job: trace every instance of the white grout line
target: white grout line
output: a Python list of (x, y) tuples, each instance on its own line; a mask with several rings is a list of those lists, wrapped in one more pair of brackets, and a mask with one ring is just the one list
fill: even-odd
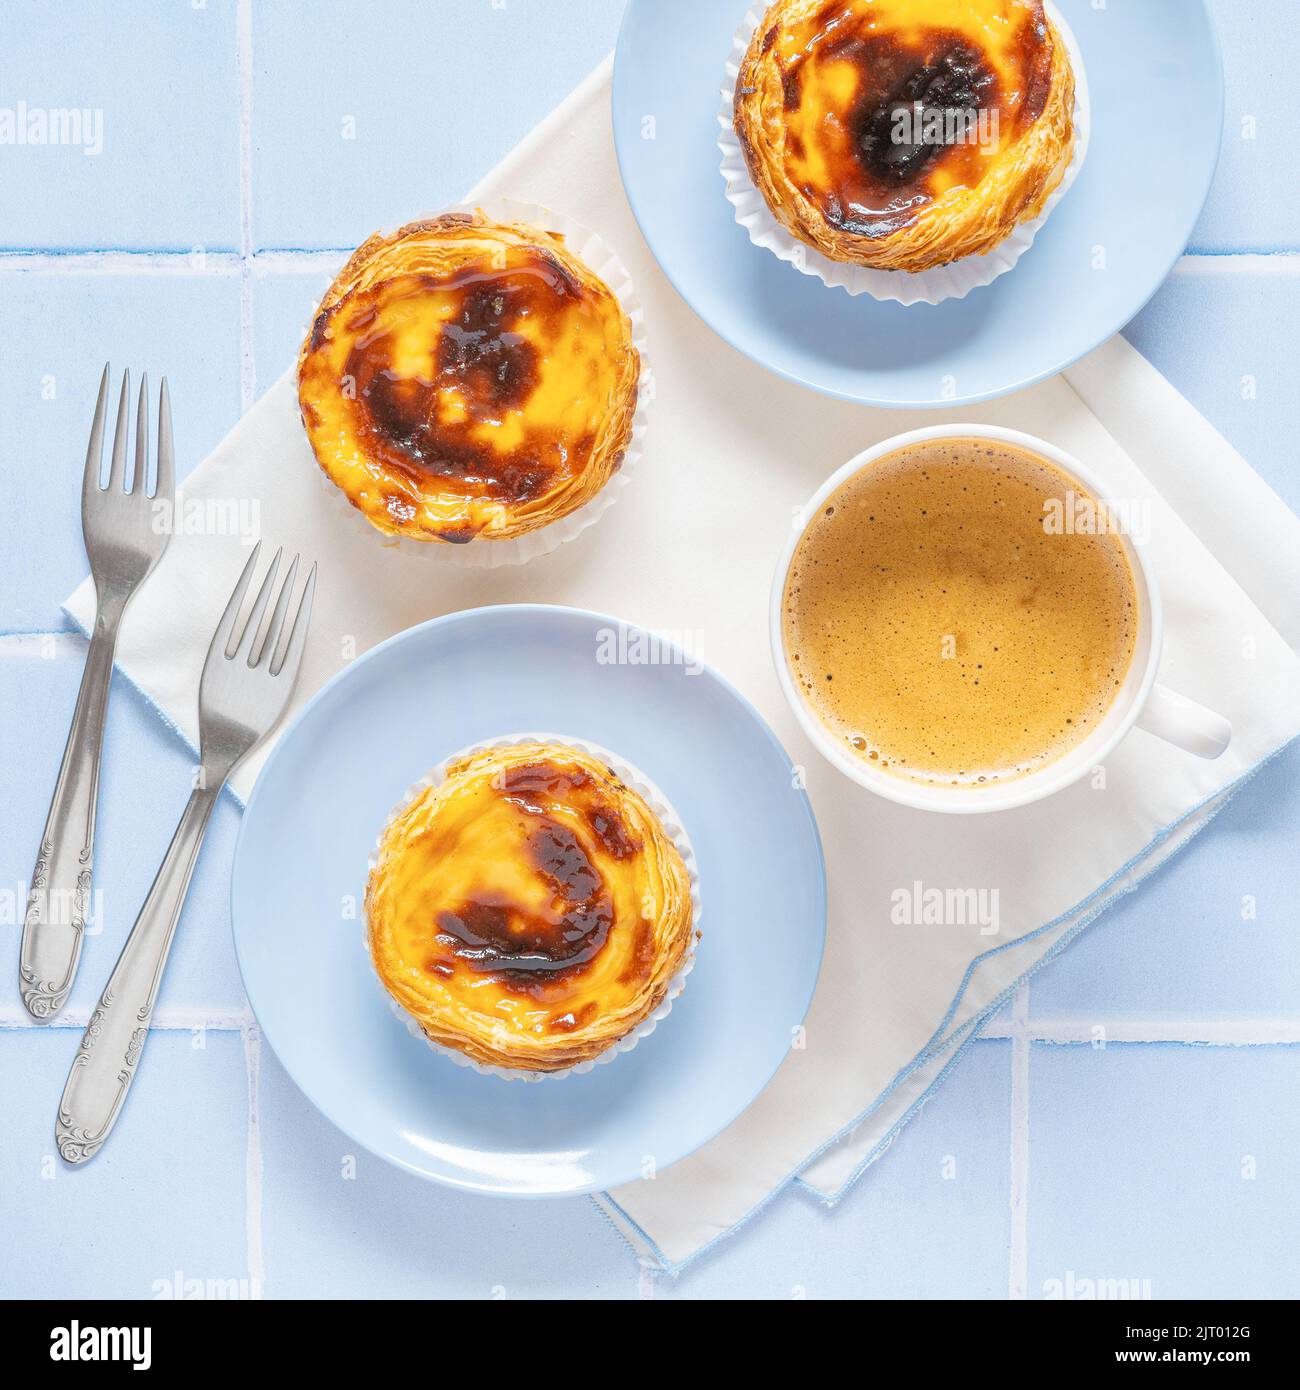
[[(238, 1011), (216, 1012), (180, 1007), (164, 1007), (157, 1010), (150, 1023), (151, 1029), (170, 1031), (240, 1031), (252, 1025), (254, 1017), (247, 1008)], [(65, 1010), (49, 1023), (36, 1022), (18, 1005), (0, 1005), (0, 1031), (13, 1031), (25, 1029), (40, 1031), (84, 1030), (89, 1022), (90, 1010), (77, 1008)]]
[[(985, 1029), (978, 1041), (1006, 1041), (1050, 1045), (1103, 1047), (1108, 1044), (1163, 1044), (1212, 1047), (1300, 1045), (1300, 1018), (1214, 1018), (1192, 1017), (1165, 1018), (1061, 1019), (1048, 1024), (1018, 1019), (1014, 1011), (1012, 1025)], [(253, 1016), (247, 1011), (207, 1011), (200, 1009), (163, 1007), (155, 1016), (151, 1027), (174, 1030), (238, 1031), (250, 1025)], [(35, 1022), (17, 1005), (0, 1006), (0, 1030), (85, 1028), (89, 1016), (86, 1010), (67, 1010), (49, 1024)]]
[(1294, 277), (1300, 274), (1300, 255), (1292, 250), (1260, 253), (1192, 254), (1185, 255), (1176, 263), (1173, 273), (1180, 276), (1210, 277), (1221, 274), (1230, 275), (1252, 275)]
[[(251, 51), (241, 22), (238, 54), (241, 66), (240, 192), (241, 202), (240, 250), (236, 251), (99, 249), (95, 250), (0, 250), (0, 273), (158, 273), (176, 275), (236, 274), (248, 268), (305, 273), (336, 270), (355, 248), (253, 248), (251, 218), (251, 86), (246, 100), (242, 88), (245, 61), (251, 78)], [(1204, 276), (1243, 274), (1300, 276), (1300, 252), (1282, 251), (1267, 253), (1187, 253), (1174, 266), (1174, 274)], [(251, 0), (242, 0), (240, 12), (241, 21)]]
[(246, 412), (252, 405), (255, 393), (255, 372), (252, 325), (252, 111), (253, 89), (252, 32), (252, 0), (239, 0), (236, 17), (236, 49), (239, 117), (240, 305), (241, 377), (241, 409)]
[(1089, 1045), (1100, 1049), (1107, 1044), (1173, 1044), (1189, 1046), (1280, 1046), (1300, 1044), (1300, 1017), (1262, 1018), (1158, 1017), (1138, 1018), (1118, 1016), (1107, 1019), (1057, 1019), (1050, 1022), (1027, 1022), (1021, 1027), (1014, 1023), (1008, 1028), (988, 1028), (981, 1035), (983, 1039), (1016, 1040), (1023, 1036), (1026, 1042), (1053, 1045)]
[(0, 656), (51, 659), (85, 650), (86, 640), (79, 632), (57, 630), (53, 631), (20, 632), (0, 634)]
[(134, 251), (113, 249), (80, 251), (0, 251), (0, 273), (88, 273), (130, 274), (143, 272), (180, 276), (197, 276), (235, 273), (240, 265), (236, 253), (203, 250), (169, 251)]
[(1025, 1030), (1028, 1022), (1029, 984), (1021, 983), (1012, 1000), (1010, 1126), (1010, 1194), (1009, 1299), (1024, 1300), (1027, 1296), (1028, 1254), (1029, 1095), (1030, 1042)]
[(278, 272), (319, 274), (332, 279), (353, 252), (348, 248), (325, 248), (316, 250), (299, 249), (295, 250), (265, 250), (255, 252), (252, 257), (254, 271), (267, 273)]
[(250, 251), (247, 255), (234, 251), (142, 251), (112, 250), (29, 252), (0, 251), (0, 273), (94, 273), (117, 274), (149, 273), (179, 276), (238, 275), (247, 261), (257, 270), (302, 273), (335, 272), (352, 253), (353, 248), (285, 249)]
[(260, 1029), (253, 1021), (242, 1030), (248, 1099), (246, 1164), (245, 1175), (246, 1199), (246, 1236), (250, 1297), (261, 1299), (264, 1275), (262, 1231), (262, 1191), (263, 1165), (260, 1132), (260, 1075), (261, 1041)]
[[(256, 386), (252, 290), (253, 254), (252, 193), (253, 31), (252, 0), (238, 0), (236, 19), (236, 49), (239, 119), (240, 289), (241, 410), (246, 412), (254, 402)], [(262, 1183), (263, 1171), (260, 1129), (260, 1028), (251, 1017), (241, 1030), (245, 1062), (247, 1097), (247, 1144), (245, 1162), (246, 1240), (250, 1297), (261, 1299), (264, 1277), (262, 1230)]]

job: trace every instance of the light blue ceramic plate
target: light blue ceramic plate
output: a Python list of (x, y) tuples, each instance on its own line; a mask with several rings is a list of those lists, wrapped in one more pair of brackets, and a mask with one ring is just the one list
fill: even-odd
[(1061, 370), (1121, 329), (1154, 293), (1186, 246), (1207, 195), (1216, 166), (1223, 120), (1222, 68), (1215, 34), (1202, 0), (1057, 0), (1082, 49), (1091, 94), (1092, 137), (1084, 169), (1017, 266), (992, 284), (937, 306), (884, 303), (828, 287), (751, 243), (725, 196), (717, 144), (719, 95), (732, 38), (751, 0), (629, 0), (618, 44), (613, 83), (613, 125), (620, 166), (632, 209), (661, 268), (700, 317), (733, 346), (782, 376), (836, 396), (883, 406), (940, 406), (976, 402), (1013, 391)]
[[(505, 605), (459, 613), (410, 629), (364, 655), (319, 692), (278, 742), (250, 797), (234, 859), (232, 907), (236, 949), (248, 997), (266, 1038), (293, 1079), (324, 1114), (359, 1145), (411, 1172), (461, 1188), (515, 1196), (589, 1192), (623, 1183), (682, 1158), (724, 1128), (754, 1099), (781, 1063), (811, 1000), (822, 955), (826, 909), (824, 872), (815, 820), (784, 752), (759, 715), (720, 676), (683, 660), (637, 663), (651, 649), (617, 637), (619, 622), (575, 609)], [(369, 967), (360, 915), (367, 860), (386, 818), (407, 787), (449, 754), (480, 739), (533, 730), (585, 738), (625, 758), (659, 785), (682, 818), (699, 860), (704, 931), (694, 970), (668, 1018), (634, 1049), (582, 1076), (530, 1084), (477, 1074), (435, 1054), (406, 1032)]]

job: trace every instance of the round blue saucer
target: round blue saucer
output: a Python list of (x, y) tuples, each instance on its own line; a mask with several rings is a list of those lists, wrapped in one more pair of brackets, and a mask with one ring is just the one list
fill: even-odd
[(661, 268), (696, 313), (728, 343), (784, 377), (832, 395), (875, 405), (907, 407), (969, 404), (1014, 391), (1062, 370), (1121, 329), (1160, 286), (1185, 248), (1208, 193), (1219, 153), (1224, 105), (1222, 66), (1216, 37), (1203, 0), (1056, 0), (1082, 50), (1091, 97), (1091, 142), (1079, 176), (1014, 270), (963, 299), (904, 307), (828, 287), (751, 243), (724, 194), (717, 117), (726, 61), (749, 0), (629, 0), (617, 47), (613, 84), (613, 128), (621, 172), (633, 212)]
[[(606, 1189), (669, 1166), (711, 1138), (745, 1110), (781, 1064), (812, 997), (824, 944), (826, 883), (816, 824), (786, 754), (755, 710), (725, 680), (669, 646), (611, 618), (572, 609), (521, 604), (459, 612), (408, 630), (369, 651), (318, 692), (279, 739), (248, 802), (234, 859), (232, 909), (236, 950), (247, 993), (266, 1040), (309, 1099), (359, 1145), (409, 1171), (460, 1188), (507, 1195), (571, 1194)], [(461, 1069), (408, 1034), (371, 970), (363, 941), (362, 903), (369, 855), (387, 817), (408, 786), (449, 754), (481, 739), (526, 731), (551, 732), (597, 743), (642, 770), (673, 803), (697, 851), (703, 934), (686, 988), (655, 1032), (626, 1053), (581, 1075), (529, 1084)]]

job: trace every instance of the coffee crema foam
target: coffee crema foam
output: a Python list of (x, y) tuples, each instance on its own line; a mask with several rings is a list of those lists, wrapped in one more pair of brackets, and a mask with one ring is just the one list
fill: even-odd
[(1081, 494), (1081, 485), (1043, 458), (1018, 448), (980, 439), (942, 439), (906, 447), (869, 465), (835, 491), (808, 526), (796, 549), (783, 596), (784, 647), (797, 683), (818, 718), (860, 758), (901, 777), (936, 785), (981, 785), (1017, 779), (1054, 761), (1084, 740), (1107, 714), (1124, 682), (1136, 650), (1138, 594), (1124, 545), (1115, 534), (1054, 533), (1044, 525), (1045, 505)]

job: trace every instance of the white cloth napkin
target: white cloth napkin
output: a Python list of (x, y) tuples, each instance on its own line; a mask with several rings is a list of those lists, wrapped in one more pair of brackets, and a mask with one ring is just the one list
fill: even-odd
[[(1151, 553), (1166, 599), (1167, 642), (1161, 680), (1230, 717), (1236, 736), (1222, 760), (1202, 763), (1137, 730), (1110, 760), (1105, 791), (1084, 784), (1021, 812), (949, 818), (900, 808), (870, 796), (827, 767), (789, 715), (772, 671), (766, 619), (769, 582), (794, 512), (837, 465), (872, 443), (953, 413), (877, 411), (819, 396), (768, 374), (716, 338), (676, 295), (644, 245), (625, 201), (611, 141), (608, 64), (602, 66), (471, 195), (509, 195), (564, 210), (604, 236), (628, 265), (642, 300), (657, 369), (644, 462), (612, 510), (579, 539), (520, 569), (469, 570), (380, 548), (326, 496), (301, 431), (291, 374), (275, 384), (185, 486), (194, 501), (258, 498), (263, 535), (322, 562), (314, 628), (296, 701), (298, 705), (356, 654), (411, 624), (459, 608), (498, 602), (543, 601), (591, 607), (664, 632), (694, 635), (694, 647), (756, 703), (807, 776), (829, 866), (830, 916), (826, 957), (805, 1037), (759, 1100), (720, 1137), (674, 1167), (601, 1200), (645, 1260), (673, 1269), (729, 1230), (793, 1176), (834, 1197), (880, 1150), (1014, 983), (1188, 839), (1233, 786), (1300, 730), (1300, 523), (1198, 414), (1120, 338), (1064, 374), (1012, 398), (958, 412), (969, 420), (1013, 426), (1052, 440), (1115, 480), (1117, 497), (1152, 497)], [(119, 665), (193, 744), (198, 677), (213, 626), (248, 550), (238, 537), (179, 535), (136, 602), (118, 651)], [(931, 887), (998, 888), (1001, 930), (892, 925), (891, 894), (917, 881)], [(70, 597), (67, 611), (84, 626), (94, 614), (89, 581)], [(253, 758), (234, 781), (236, 795), (246, 796), (262, 760)]]

